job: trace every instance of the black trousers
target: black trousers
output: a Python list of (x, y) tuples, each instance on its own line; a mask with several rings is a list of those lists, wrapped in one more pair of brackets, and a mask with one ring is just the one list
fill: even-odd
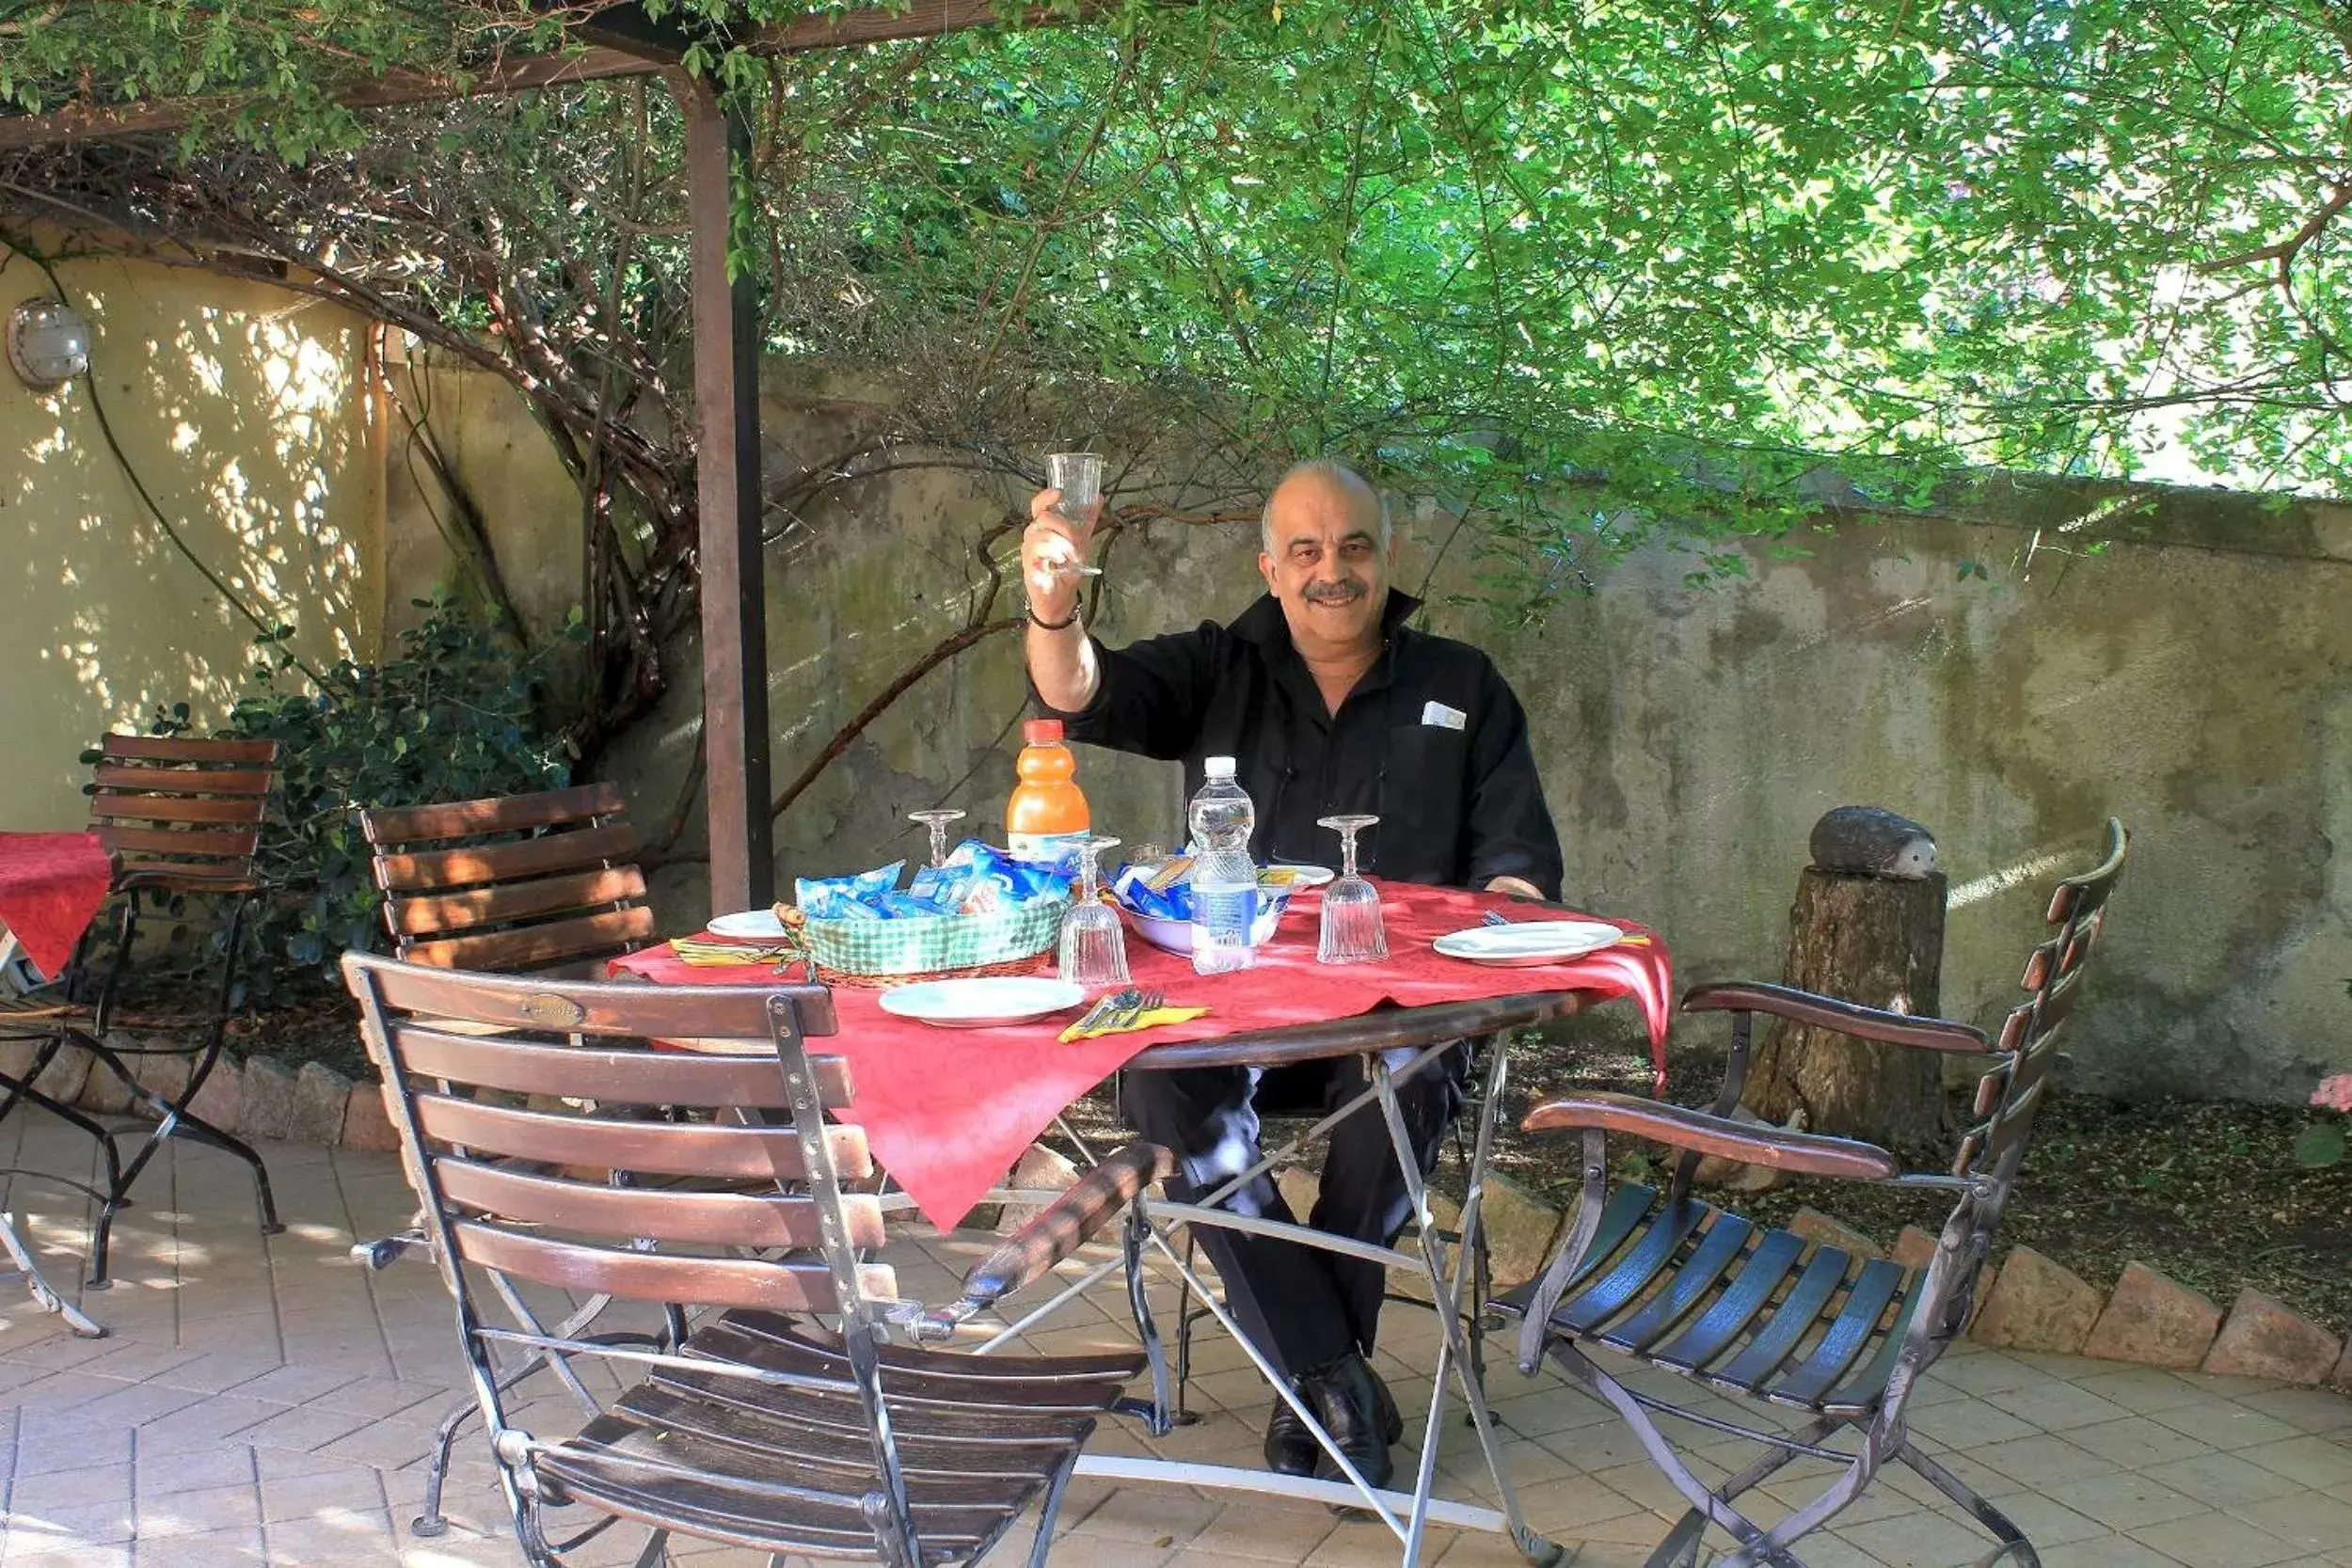
[[(1364, 1058), (1350, 1056), (1267, 1069), (1239, 1067), (1126, 1072), (1122, 1080), (1126, 1116), (1141, 1135), (1178, 1153), (1181, 1169), (1167, 1184), (1172, 1200), (1191, 1203), (1259, 1162), (1261, 1113), (1324, 1115), (1370, 1086)], [(1371, 1353), (1386, 1280), (1381, 1265), (1282, 1240), (1202, 1225), (1194, 1230), (1223, 1282), (1227, 1304), (1244, 1332), (1292, 1378), (1322, 1366), (1352, 1350)], [(1317, 1201), (1307, 1223), (1327, 1233), (1385, 1246), (1392, 1243), (1410, 1216), (1409, 1197), (1385, 1118), (1375, 1101), (1339, 1122), (1330, 1132)], [(1395, 1087), (1400, 1110), (1423, 1178), (1435, 1167), (1444, 1132), (1460, 1110), (1473, 1042), (1462, 1039)], [(1260, 1174), (1228, 1196), (1221, 1206), (1242, 1214), (1290, 1223), (1296, 1221), (1270, 1174)]]

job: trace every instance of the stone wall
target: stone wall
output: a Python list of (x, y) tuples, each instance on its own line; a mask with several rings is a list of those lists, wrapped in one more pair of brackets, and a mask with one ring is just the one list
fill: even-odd
[[(1883, 803), (1933, 829), (1954, 888), (1942, 991), (1947, 1012), (1984, 1023), (2007, 1010), (2048, 879), (2080, 864), (2111, 812), (2136, 834), (2098, 984), (2070, 1045), (2085, 1083), (2113, 1090), (2300, 1100), (2323, 1068), (2351, 1068), (2352, 805), (2352, 508), (2279, 509), (2213, 492), (2175, 492), (2146, 512), (2072, 485), (1977, 490), (1932, 517), (1851, 520), (1801, 540), (1805, 555), (1754, 548), (1747, 578), (1707, 590), (1685, 587), (1689, 559), (1662, 550), (1636, 554), (1536, 625), (1504, 627), (1454, 598), (1472, 582), (1475, 553), (1460, 539), (1441, 552), (1429, 625), (1491, 650), (1530, 709), (1575, 903), (1655, 923), (1672, 942), (1682, 980), (1777, 974), (1789, 903), (1812, 820), (1838, 802)], [(862, 483), (785, 534), (770, 554), (771, 695), (779, 788), (890, 678), (962, 621), (975, 530), (1023, 496), (956, 473), (915, 469)], [(918, 848), (902, 814), (945, 796), (992, 832), (999, 826), (1024, 692), (1016, 638), (994, 638), (925, 680), (857, 741), (777, 828), (783, 877), (865, 865)], [(1253, 531), (1162, 528), (1120, 547), (1097, 629), (1113, 641), (1235, 614), (1256, 592)], [(578, 580), (577, 557), (543, 548), (578, 498), (535, 457), (522, 412), (476, 382), (457, 434), (461, 459), (506, 488), (496, 516), (526, 519), (507, 570), (534, 560), (562, 585)], [(691, 650), (680, 651), (678, 684), (660, 713), (607, 759), (647, 821), (667, 814), (690, 759), (697, 702)], [(1089, 752), (1080, 768), (1102, 827), (1133, 842), (1180, 832), (1177, 769)], [(843, 447), (855, 404), (777, 373), (768, 387), (770, 471), (793, 469)], [(394, 461), (390, 602), (423, 585), (438, 558)], [(1421, 589), (1452, 521), (1429, 512), (1406, 521), (1398, 581)], [(681, 867), (657, 879), (667, 913), (684, 922), (701, 911), (699, 877)]]

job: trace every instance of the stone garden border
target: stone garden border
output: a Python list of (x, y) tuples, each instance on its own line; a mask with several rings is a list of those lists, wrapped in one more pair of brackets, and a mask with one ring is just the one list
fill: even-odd
[[(2137, 1260), (2128, 1264), (2108, 1294), (2033, 1249), (2011, 1247), (1986, 1272), (1969, 1337), (1991, 1347), (2081, 1355), (2186, 1371), (2256, 1377), (2352, 1392), (2352, 1350), (2344, 1339), (2249, 1287), (2226, 1309)], [(294, 1070), (271, 1057), (224, 1054), (191, 1108), (214, 1125), (246, 1137), (384, 1152), (396, 1150), (397, 1141), (375, 1084), (358, 1084), (316, 1061)], [(1564, 1237), (1566, 1214), (1508, 1177), (1488, 1175), (1484, 1221), (1496, 1281), (1512, 1284), (1536, 1275)], [(104, 1074), (92, 1074), (88, 1053), (69, 1046), (36, 1085), (54, 1099), (99, 1114), (127, 1114), (131, 1097)], [(1889, 1251), (1830, 1215), (1806, 1208), (1789, 1225), (1794, 1233), (1871, 1257), (1885, 1256), (1908, 1267), (1924, 1265), (1935, 1247), (1932, 1234), (1907, 1225)], [(140, 1084), (167, 1095), (184, 1087), (189, 1063), (183, 1054), (132, 1057)], [(1016, 1187), (1052, 1188), (1075, 1180), (1068, 1162), (1039, 1145), (1023, 1161)], [(1305, 1212), (1313, 1202), (1312, 1177), (1292, 1170), (1281, 1182), (1295, 1212)], [(33, 1043), (0, 1041), (0, 1071), (18, 1073), (30, 1065)], [(1441, 1195), (1431, 1195), (1439, 1224), (1450, 1227), (1458, 1214)]]

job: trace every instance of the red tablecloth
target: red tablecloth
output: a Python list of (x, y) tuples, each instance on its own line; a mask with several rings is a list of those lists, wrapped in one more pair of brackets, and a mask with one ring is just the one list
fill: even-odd
[[(844, 986), (833, 990), (842, 1034), (817, 1048), (850, 1059), (856, 1087), (855, 1103), (842, 1117), (866, 1127), (872, 1151), (935, 1225), (956, 1225), (1067, 1106), (1148, 1047), (1356, 1016), (1386, 1003), (1412, 1006), (1549, 990), (1581, 990), (1605, 997), (1631, 996), (1644, 1012), (1661, 1086), (1673, 987), (1668, 954), (1654, 933), (1627, 922), (1612, 922), (1645, 939), (1556, 965), (1492, 969), (1440, 957), (1429, 945), (1439, 935), (1475, 926), (1489, 909), (1519, 920), (1556, 917), (1503, 896), (1384, 882), (1381, 889), (1391, 958), (1380, 964), (1327, 966), (1316, 963), (1317, 911), (1313, 896), (1295, 899), (1252, 970), (1216, 976), (1195, 975), (1187, 958), (1154, 949), (1130, 928), (1126, 946), (1135, 985), (1165, 990), (1170, 1006), (1206, 1006), (1210, 1013), (1190, 1022), (1062, 1044), (1056, 1037), (1070, 1019), (985, 1030), (944, 1030), (893, 1016), (881, 1009), (876, 990)], [(688, 966), (660, 946), (613, 961), (613, 967), (660, 983), (740, 984), (769, 968)]]
[(0, 923), (12, 932), (45, 977), (56, 978), (71, 961), (80, 938), (104, 904), (112, 878), (111, 860), (95, 832), (81, 832), (40, 833), (0, 832)]

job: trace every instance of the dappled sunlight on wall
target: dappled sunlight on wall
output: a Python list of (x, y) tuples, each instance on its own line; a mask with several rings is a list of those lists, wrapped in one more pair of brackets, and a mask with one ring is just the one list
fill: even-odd
[[(292, 622), (294, 650), (314, 663), (374, 656), (380, 630), (381, 501), (363, 322), (344, 311), (289, 292), (199, 273), (107, 260), (62, 263), (62, 281), (92, 321), (95, 388), (131, 467), (195, 557), (263, 623)], [(104, 729), (143, 727), (156, 707), (188, 702), (199, 723), (217, 719), (244, 689), (255, 628), (211, 586), (156, 522), (104, 439), (86, 383), (41, 395), (0, 372), (0, 727), (8, 765), (0, 768), (0, 829), (65, 828), (84, 817), (78, 752)], [(40, 269), (17, 255), (0, 260), (0, 313), (49, 288)]]

